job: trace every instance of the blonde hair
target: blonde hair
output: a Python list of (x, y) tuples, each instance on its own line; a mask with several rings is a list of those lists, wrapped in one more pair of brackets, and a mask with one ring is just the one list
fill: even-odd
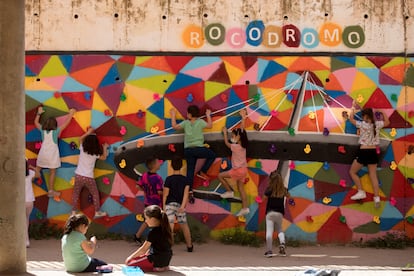
[(288, 192), (285, 186), (284, 185), (283, 179), (281, 175), (278, 171), (274, 170), (276, 171), (271, 172), (269, 176), (269, 184), (268, 189), (270, 192), (270, 197), (276, 197), (280, 198), (288, 195)]

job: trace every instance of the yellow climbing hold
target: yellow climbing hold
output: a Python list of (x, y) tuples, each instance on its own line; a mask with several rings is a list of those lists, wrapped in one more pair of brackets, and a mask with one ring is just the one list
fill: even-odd
[(308, 144), (307, 143), (304, 149), (304, 151), (307, 155), (308, 154), (311, 152), (311, 146)]
[(125, 159), (122, 159), (120, 163), (119, 164), (120, 169), (121, 168), (125, 168), (126, 167), (126, 163)]

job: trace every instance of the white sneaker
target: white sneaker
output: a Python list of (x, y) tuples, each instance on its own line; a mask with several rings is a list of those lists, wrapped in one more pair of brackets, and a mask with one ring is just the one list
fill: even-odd
[(222, 195), (221, 193), (221, 198), (233, 198), (234, 196), (234, 192), (232, 191), (228, 191), (224, 192)]
[(98, 211), (96, 212), (95, 213), (94, 219), (95, 218), (99, 218), (107, 216), (107, 213), (103, 211)]
[(349, 198), (352, 200), (361, 200), (366, 198), (366, 192), (362, 190), (358, 190), (358, 192)]
[(250, 213), (250, 212), (249, 208), (242, 208), (236, 215), (237, 217), (246, 215)]
[(375, 208), (379, 208), (381, 207), (380, 198), (379, 196), (375, 196), (373, 197), (374, 201), (374, 206)]

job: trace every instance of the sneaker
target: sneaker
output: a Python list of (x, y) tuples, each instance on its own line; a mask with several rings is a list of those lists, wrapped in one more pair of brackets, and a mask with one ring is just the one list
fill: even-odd
[(286, 252), (285, 245), (283, 245), (283, 244), (279, 246), (279, 256), (286, 256)]
[(233, 198), (234, 196), (234, 192), (232, 191), (228, 191), (224, 192), (222, 195), (221, 193), (221, 198)]
[(194, 204), (195, 203), (195, 199), (193, 195), (193, 192), (190, 192), (189, 195), (189, 199), (188, 199), (190, 204)]
[(269, 250), (270, 251), (266, 251), (264, 254), (265, 257), (270, 258), (276, 255), (274, 254), (273, 253), (273, 252)]
[(376, 208), (380, 208), (381, 206), (380, 198), (379, 196), (375, 196), (373, 197), (374, 201), (374, 207)]
[(235, 215), (238, 217), (246, 215), (250, 213), (250, 212), (249, 208), (243, 208)]
[(201, 171), (199, 171), (196, 175), (201, 178), (205, 180), (209, 180), (209, 176), (205, 173)]
[(166, 267), (153, 267), (153, 271), (156, 272), (164, 272), (169, 270), (170, 269), (169, 266), (164, 266)]
[(358, 192), (349, 198), (351, 198), (351, 200), (361, 200), (366, 198), (366, 192), (362, 190), (358, 190)]
[(98, 218), (102, 217), (107, 216), (107, 213), (102, 211), (97, 211), (96, 213), (95, 211), (95, 215), (94, 218)]
[(98, 266), (96, 267), (96, 271), (99, 273), (112, 273), (113, 269), (114, 268), (110, 265), (101, 265), (103, 266)]
[(187, 245), (187, 252), (193, 252), (194, 247), (192, 244), (191, 247), (188, 247)]
[(48, 197), (54, 197), (54, 191), (53, 190), (49, 190), (48, 193)]

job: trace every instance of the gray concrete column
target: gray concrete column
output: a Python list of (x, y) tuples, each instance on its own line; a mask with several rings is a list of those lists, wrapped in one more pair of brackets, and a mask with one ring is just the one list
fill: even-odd
[(0, 274), (11, 273), (20, 273), (26, 271), (25, 225), (25, 186), (24, 182), (25, 168), (24, 160), (25, 142), (25, 113), (24, 104), (25, 100), (24, 89), (24, 53), (25, 47), (24, 42), (25, 32), (24, 27), (25, 19), (25, 0), (0, 0), (0, 7)]

